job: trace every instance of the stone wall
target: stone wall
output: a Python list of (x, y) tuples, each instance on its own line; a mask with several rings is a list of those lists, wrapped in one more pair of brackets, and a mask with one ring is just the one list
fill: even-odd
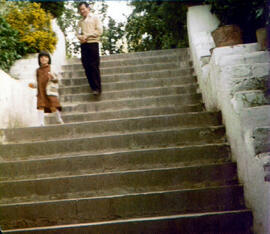
[(262, 234), (270, 234), (270, 185), (267, 181), (268, 176), (266, 174), (270, 166), (270, 137), (270, 109), (269, 100), (266, 94), (266, 90), (269, 73), (270, 62), (268, 52), (264, 51), (259, 51), (259, 47), (257, 43), (239, 45), (231, 47), (214, 48), (211, 55), (210, 50), (215, 47), (211, 32), (218, 27), (218, 21), (216, 17), (211, 14), (209, 6), (195, 6), (189, 8), (187, 17), (190, 48), (196, 74), (205, 105), (207, 110), (221, 110), (224, 123), (226, 127), (226, 134), (232, 150), (232, 159), (237, 162), (239, 179), (244, 186), (245, 198), (247, 207), (251, 208), (253, 212), (255, 233)]

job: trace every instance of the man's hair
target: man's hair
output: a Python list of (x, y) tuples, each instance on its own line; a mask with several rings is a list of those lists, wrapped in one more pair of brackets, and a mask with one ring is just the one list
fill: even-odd
[(83, 5), (85, 5), (85, 7), (89, 8), (89, 4), (86, 2), (80, 2), (78, 5), (78, 9)]
[(48, 64), (51, 64), (51, 57), (49, 53), (45, 51), (40, 51), (40, 53), (38, 55), (38, 62), (40, 67), (41, 65), (40, 58), (44, 56), (45, 56), (49, 58)]

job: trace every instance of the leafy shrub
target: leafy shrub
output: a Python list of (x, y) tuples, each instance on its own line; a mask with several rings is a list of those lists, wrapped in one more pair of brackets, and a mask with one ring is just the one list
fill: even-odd
[(23, 43), (20, 42), (19, 32), (15, 30), (8, 24), (4, 18), (0, 15), (0, 42), (1, 40), (0, 47), (0, 68), (6, 71), (8, 71), (10, 67), (14, 62), (15, 60), (20, 58), (25, 54), (26, 50), (26, 48)]
[(53, 15), (53, 17), (57, 18), (61, 16), (65, 9), (64, 2), (65, 1), (52, 1), (36, 0), (31, 0), (31, 2), (41, 3), (41, 8), (42, 8), (47, 12)]
[(109, 54), (122, 53), (123, 51), (124, 46), (122, 42), (125, 31), (124, 30), (124, 24), (122, 23), (117, 23), (113, 18), (109, 17), (108, 27), (105, 28), (103, 34), (101, 38), (102, 43), (102, 47), (101, 48), (102, 54)]
[(45, 50), (50, 52), (54, 51), (57, 40), (55, 34), (52, 29), (51, 22), (52, 16), (44, 11), (40, 6), (40, 4), (36, 3), (29, 3), (24, 6), (19, 8), (13, 5), (6, 17), (7, 22), (15, 29), (19, 31), (20, 37), (20, 41), (26, 44), (28, 53), (33, 53), (38, 52), (41, 50)]
[(138, 51), (162, 49), (177, 48), (186, 47), (188, 46), (186, 22), (186, 16), (187, 6), (183, 4), (176, 1), (140, 1), (132, 0), (130, 5), (134, 7), (132, 14), (128, 17), (128, 21), (125, 28), (128, 46), (129, 51)]

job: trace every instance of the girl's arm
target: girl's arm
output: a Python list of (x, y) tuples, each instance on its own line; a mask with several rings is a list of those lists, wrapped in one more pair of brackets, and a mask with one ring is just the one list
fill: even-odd
[(34, 83), (30, 83), (27, 85), (31, 88), (37, 88), (37, 85)]
[[(34, 83), (30, 83), (29, 82), (28, 87), (33, 88), (37, 88), (37, 82), (32, 82)], [(36, 73), (36, 78), (37, 76), (37, 71)]]

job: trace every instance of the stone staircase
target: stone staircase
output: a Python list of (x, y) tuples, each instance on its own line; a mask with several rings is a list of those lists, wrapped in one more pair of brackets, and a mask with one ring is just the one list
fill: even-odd
[(3, 144), (0, 145), (0, 224), (5, 233), (75, 233), (112, 234), (153, 233), (157, 234), (174, 233), (252, 233), (252, 212), (245, 208), (242, 185), (238, 182), (236, 164), (230, 161), (230, 150), (225, 137), (225, 130), (221, 122), (220, 113), (206, 112), (203, 107), (187, 49), (175, 49), (108, 56), (102, 57), (101, 67), (103, 90), (102, 96), (98, 98), (92, 95), (79, 60), (74, 59), (64, 66), (61, 93), (64, 125), (57, 125), (53, 117), (47, 116), (47, 126), (4, 130), (0, 130), (0, 134)]

